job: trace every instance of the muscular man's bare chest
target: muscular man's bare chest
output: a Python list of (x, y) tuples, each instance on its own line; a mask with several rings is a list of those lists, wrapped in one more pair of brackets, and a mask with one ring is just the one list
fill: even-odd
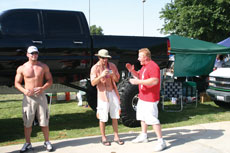
[(28, 66), (25, 68), (23, 73), (25, 78), (38, 78), (43, 77), (44, 71), (42, 67), (40, 66), (34, 65), (36, 66)]

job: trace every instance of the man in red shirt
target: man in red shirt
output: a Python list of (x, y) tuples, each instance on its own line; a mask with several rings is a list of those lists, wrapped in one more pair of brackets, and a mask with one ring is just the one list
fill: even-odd
[(135, 139), (131, 142), (137, 143), (146, 142), (148, 142), (147, 135), (147, 127), (148, 125), (152, 125), (154, 130), (155, 131), (158, 138), (158, 143), (156, 147), (155, 146), (155, 151), (161, 151), (166, 148), (166, 144), (162, 137), (161, 127), (160, 123), (158, 119), (158, 109), (157, 105), (160, 99), (160, 69), (158, 65), (152, 60), (151, 59), (151, 53), (148, 48), (143, 48), (139, 50), (138, 59), (142, 67), (139, 71), (135, 71), (134, 67), (135, 66), (128, 63), (126, 64), (126, 68), (127, 68), (129, 72), (131, 72), (134, 77), (135, 78), (130, 79), (130, 83), (134, 85), (138, 85), (139, 87), (139, 94), (138, 96), (139, 98), (137, 106), (136, 118), (141, 121), (141, 125), (142, 133)]

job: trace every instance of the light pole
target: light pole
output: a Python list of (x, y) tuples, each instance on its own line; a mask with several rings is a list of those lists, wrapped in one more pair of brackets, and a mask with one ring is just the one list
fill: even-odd
[(146, 1), (147, 0), (142, 0), (143, 4), (143, 37), (144, 35), (144, 4)]
[(89, 1), (89, 29), (90, 27), (90, 0)]

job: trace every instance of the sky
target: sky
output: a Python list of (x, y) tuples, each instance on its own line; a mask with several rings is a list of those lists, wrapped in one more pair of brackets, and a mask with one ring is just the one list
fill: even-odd
[[(80, 11), (84, 13), (89, 24), (99, 26), (102, 28), (105, 35), (113, 35), (136, 36), (149, 36), (164, 37), (165, 35), (161, 34), (159, 29), (163, 27), (164, 21), (159, 18), (160, 14), (159, 13), (166, 4), (171, 2), (171, 0), (146, 0), (143, 4), (143, 0), (0, 0), (0, 11), (16, 8), (31, 8), (48, 9), (65, 10)], [(144, 22), (142, 21), (144, 16)], [(144, 9), (144, 15), (143, 12), (143, 7)]]

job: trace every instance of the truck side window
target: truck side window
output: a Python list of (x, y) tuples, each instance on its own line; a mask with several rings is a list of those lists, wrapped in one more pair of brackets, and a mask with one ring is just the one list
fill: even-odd
[(74, 36), (79, 35), (83, 33), (81, 23), (78, 15), (73, 13), (67, 12), (66, 13), (62, 12), (47, 12), (45, 16), (45, 31), (47, 35), (47, 37), (57, 37)]
[(2, 21), (2, 25), (1, 29), (3, 34), (5, 35), (12, 36), (31, 36), (40, 35), (39, 20), (39, 18), (38, 13), (34, 12), (22, 12), (18, 11), (20, 12), (11, 12), (5, 15)]

